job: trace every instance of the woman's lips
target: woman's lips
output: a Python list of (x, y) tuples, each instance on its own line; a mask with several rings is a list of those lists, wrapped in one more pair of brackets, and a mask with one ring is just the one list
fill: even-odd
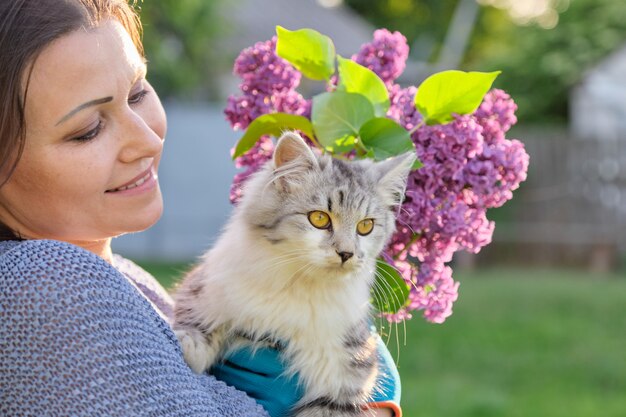
[(123, 185), (114, 189), (107, 190), (106, 193), (123, 193), (128, 192), (132, 190), (138, 191), (139, 192), (151, 188), (156, 184), (157, 176), (155, 172), (154, 173), (152, 165), (149, 169)]

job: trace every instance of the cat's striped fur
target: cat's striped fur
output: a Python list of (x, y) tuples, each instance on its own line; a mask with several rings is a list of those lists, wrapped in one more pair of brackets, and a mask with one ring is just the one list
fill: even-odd
[[(280, 343), (290, 373), (298, 373), (306, 393), (293, 411), (297, 417), (358, 416), (373, 390), (377, 369), (376, 336), (369, 331), (370, 289), (373, 282), (376, 259), (394, 230), (396, 213), (406, 185), (406, 178), (416, 157), (411, 153), (378, 163), (367, 161), (342, 161), (314, 154), (298, 135), (288, 132), (278, 141), (273, 159), (247, 182), (242, 198), (217, 243), (185, 278), (176, 291), (175, 330), (182, 344), (186, 360), (195, 371), (202, 372), (239, 343)], [(327, 213), (331, 221), (330, 227), (318, 230), (307, 217), (316, 210)], [(358, 235), (356, 225), (364, 219), (374, 219), (374, 227), (368, 235)]]

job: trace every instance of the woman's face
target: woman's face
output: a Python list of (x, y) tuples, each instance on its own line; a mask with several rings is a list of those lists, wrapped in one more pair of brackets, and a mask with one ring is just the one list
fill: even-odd
[(103, 240), (128, 232), (143, 230), (156, 222), (162, 213), (162, 200), (157, 175), (166, 129), (165, 114), (156, 93), (145, 79), (146, 69), (144, 61), (125, 30), (118, 22), (111, 20), (92, 30), (78, 30), (57, 40), (42, 51), (33, 66), (25, 103), (26, 136), (24, 152), (11, 178), (0, 190), (0, 220), (25, 237), (58, 239), (78, 244)]

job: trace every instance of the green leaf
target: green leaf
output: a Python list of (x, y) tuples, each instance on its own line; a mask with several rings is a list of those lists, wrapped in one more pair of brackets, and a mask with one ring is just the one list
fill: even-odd
[(361, 94), (367, 98), (374, 106), (376, 116), (384, 116), (389, 108), (390, 104), (388, 91), (383, 81), (371, 70), (349, 59), (337, 56), (338, 61), (339, 83), (337, 87), (337, 91), (342, 91)]
[(383, 160), (396, 155), (411, 151), (415, 152), (415, 147), (410, 137), (409, 132), (393, 120), (383, 117), (379, 117), (368, 120), (362, 127), (359, 132), (359, 136), (364, 146), (369, 150), (373, 151), (374, 159), (379, 160)]
[(313, 138), (313, 131), (311, 123), (306, 117), (284, 113), (274, 113), (262, 115), (253, 120), (246, 130), (244, 134), (237, 144), (233, 156), (234, 159), (244, 154), (254, 146), (261, 136), (266, 135), (280, 136), (285, 130), (299, 130), (309, 137)]
[(397, 312), (403, 307), (407, 305), (410, 290), (409, 286), (396, 269), (381, 260), (377, 260), (377, 265), (375, 283), (372, 289), (372, 304), (379, 312), (393, 314)]
[(477, 72), (467, 72), (452, 70), (437, 73), (427, 78), (419, 87), (414, 99), (416, 108), (422, 115), (427, 125), (444, 124), (453, 120), (453, 114), (463, 115), (472, 113), (476, 110), (491, 87), (495, 79), (501, 72), (499, 71), (489, 73)]
[(315, 134), (320, 144), (329, 151), (337, 153), (344, 152), (353, 148), (361, 126), (374, 117), (374, 109), (372, 104), (363, 96), (359, 94), (336, 91), (319, 94), (313, 98), (311, 118)]
[(276, 51), (277, 55), (290, 62), (295, 67), (305, 76), (314, 80), (328, 80), (335, 73), (335, 56), (336, 56), (334, 44), (330, 38), (312, 29), (302, 29), (294, 31), (290, 31), (280, 26), (276, 26), (277, 40)]
[(411, 169), (412, 170), (417, 170), (423, 167), (425, 165), (418, 159), (420, 158), (416, 158), (416, 159)]

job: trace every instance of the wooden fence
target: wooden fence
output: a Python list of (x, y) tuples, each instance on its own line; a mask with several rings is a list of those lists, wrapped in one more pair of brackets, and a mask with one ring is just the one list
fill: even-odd
[(522, 139), (530, 156), (530, 164), (528, 178), (514, 194), (508, 219), (496, 222), (496, 231), (494, 235), (494, 246), (515, 246), (518, 250), (541, 253), (534, 255), (535, 260), (557, 262), (569, 257), (591, 265), (593, 269), (608, 269), (616, 262), (618, 255), (626, 250), (626, 140), (580, 140), (563, 137), (531, 137)]

